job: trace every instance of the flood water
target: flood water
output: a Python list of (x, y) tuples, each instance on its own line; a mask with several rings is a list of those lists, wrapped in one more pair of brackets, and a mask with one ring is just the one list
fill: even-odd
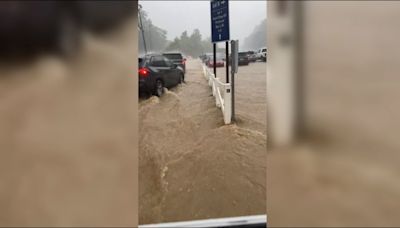
[[(224, 125), (222, 113), (220, 109), (215, 106), (215, 101), (207, 82), (202, 73), (201, 60), (188, 60), (185, 83), (168, 91), (160, 98), (154, 96), (147, 99), (141, 99), (139, 103), (139, 214), (140, 224), (144, 224), (246, 215), (265, 214), (266, 206), (266, 65), (262, 61), (238, 68), (240, 72), (237, 76), (236, 124)], [(225, 72), (223, 67), (217, 71)]]

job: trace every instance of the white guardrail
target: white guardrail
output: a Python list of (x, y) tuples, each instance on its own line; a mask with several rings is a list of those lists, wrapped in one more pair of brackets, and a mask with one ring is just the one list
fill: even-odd
[(203, 74), (208, 82), (209, 86), (212, 88), (212, 93), (215, 98), (216, 106), (220, 108), (221, 108), (223, 115), (225, 124), (229, 124), (231, 123), (232, 113), (232, 96), (231, 92), (232, 92), (230, 83), (225, 83), (221, 82), (219, 78), (216, 78), (214, 74), (212, 73), (208, 67), (203, 64), (202, 66), (203, 68)]

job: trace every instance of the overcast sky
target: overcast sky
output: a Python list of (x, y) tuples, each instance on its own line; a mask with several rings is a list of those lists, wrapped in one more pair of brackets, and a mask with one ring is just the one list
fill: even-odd
[[(190, 35), (195, 28), (199, 29), (204, 38), (209, 37), (211, 33), (210, 10), (210, 3), (208, 0), (198, 1), (157, 1), (143, 0), (138, 2), (148, 14), (154, 25), (167, 30), (167, 40), (173, 40), (176, 36), (180, 36), (183, 31), (187, 30)], [(261, 21), (266, 18), (266, 1), (229, 1), (230, 11), (230, 39), (238, 39), (243, 42), (244, 38), (246, 38)]]

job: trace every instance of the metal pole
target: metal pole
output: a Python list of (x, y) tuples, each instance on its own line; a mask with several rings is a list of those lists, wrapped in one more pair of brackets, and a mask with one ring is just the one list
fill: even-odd
[(234, 71), (230, 71), (232, 72), (231, 79), (231, 91), (232, 95), (231, 93), (232, 100), (231, 98), (232, 104), (231, 103), (232, 112), (231, 121), (234, 122), (235, 120), (235, 80)]
[(217, 77), (216, 70), (216, 43), (213, 43), (213, 70), (215, 78)]
[(229, 83), (229, 42), (227, 41), (225, 42), (226, 46), (225, 44), (226, 48), (225, 47), (226, 51), (226, 59), (225, 57), (226, 61), (226, 83)]
[(151, 52), (155, 50), (151, 48), (154, 48), (153, 44), (152, 35), (152, 23), (149, 23), (148, 35), (149, 41), (148, 39), (149, 43), (148, 41), (149, 51)]
[(145, 39), (143, 26), (142, 21), (141, 10), (142, 6), (140, 4), (139, 7), (139, 18), (140, 26), (142, 33), (143, 45), (144, 43), (145, 54), (147, 54), (147, 48)]
[[(238, 59), (236, 59), (236, 51), (238, 51), (237, 48), (237, 41), (231, 41), (231, 61), (232, 59), (231, 66), (231, 103), (232, 101), (231, 105), (232, 111), (231, 122), (234, 122), (235, 120), (235, 77), (236, 61), (238, 61)], [(232, 60), (235, 58), (235, 61)], [(232, 63), (235, 62), (235, 64)], [(232, 49), (234, 48), (235, 50)]]

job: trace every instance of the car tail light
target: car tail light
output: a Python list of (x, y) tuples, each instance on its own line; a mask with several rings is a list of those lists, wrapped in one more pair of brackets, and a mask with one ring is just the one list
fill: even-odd
[(146, 68), (139, 68), (138, 72), (140, 77), (147, 77), (149, 74), (149, 70)]
[(182, 62), (183, 65), (185, 65), (186, 59), (183, 59)]

